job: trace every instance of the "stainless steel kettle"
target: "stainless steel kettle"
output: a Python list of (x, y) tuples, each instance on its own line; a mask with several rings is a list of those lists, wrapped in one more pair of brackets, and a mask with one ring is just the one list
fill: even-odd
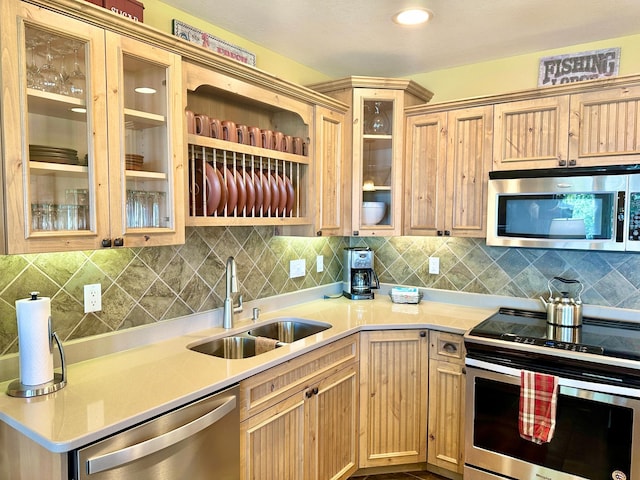
[[(580, 296), (584, 288), (581, 282), (577, 280), (567, 279), (560, 277), (554, 277), (548, 281), (549, 297), (546, 301), (543, 297), (539, 297), (546, 309), (548, 324), (564, 327), (580, 327), (582, 324), (582, 302)], [(577, 298), (571, 297), (564, 287), (560, 292), (560, 296), (554, 297), (551, 284), (555, 280), (567, 284), (576, 284), (580, 286), (575, 295)]]

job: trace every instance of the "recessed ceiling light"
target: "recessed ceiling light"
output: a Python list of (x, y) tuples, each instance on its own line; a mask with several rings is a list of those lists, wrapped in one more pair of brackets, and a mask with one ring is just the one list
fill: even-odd
[(143, 94), (155, 94), (156, 92), (156, 90), (152, 88), (148, 87), (137, 87), (139, 88), (135, 88), (135, 92)]
[(416, 25), (424, 24), (433, 16), (432, 12), (426, 9), (422, 8), (412, 8), (410, 9), (406, 9), (398, 13), (393, 17), (393, 21), (401, 25), (411, 26)]

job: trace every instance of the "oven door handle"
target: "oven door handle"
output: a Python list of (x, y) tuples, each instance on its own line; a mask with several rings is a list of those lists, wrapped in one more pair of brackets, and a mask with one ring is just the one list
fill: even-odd
[(236, 408), (236, 396), (232, 395), (221, 399), (223, 403), (212, 410), (188, 423), (168, 432), (150, 439), (110, 453), (87, 459), (87, 471), (89, 475), (108, 470), (155, 453), (194, 435), (217, 422)]
[[(558, 377), (559, 392), (571, 395), (576, 397), (575, 391), (580, 390), (632, 397), (633, 398), (640, 398), (640, 390), (632, 388), (604, 383), (598, 383), (561, 377)], [(521, 369), (515, 368), (467, 357), (464, 364), (469, 367), (476, 367), (476, 368), (510, 376), (514, 378), (514, 384), (519, 384), (520, 375)], [(597, 375), (591, 375), (594, 381), (604, 377)], [(617, 381), (617, 379), (610, 377), (605, 377), (609, 380)]]

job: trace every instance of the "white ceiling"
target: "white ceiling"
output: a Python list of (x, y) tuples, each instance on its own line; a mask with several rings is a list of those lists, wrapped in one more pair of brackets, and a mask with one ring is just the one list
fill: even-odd
[[(640, 33), (640, 0), (163, 0), (169, 4), (334, 78), (355, 75), (400, 77), (450, 67), (621, 36)], [(394, 24), (390, 19), (404, 4), (424, 6), (434, 12), (434, 17), (426, 26), (406, 28)]]

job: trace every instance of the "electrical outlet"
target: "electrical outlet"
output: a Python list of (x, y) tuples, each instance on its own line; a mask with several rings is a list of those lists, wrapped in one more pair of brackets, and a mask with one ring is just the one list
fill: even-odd
[(319, 255), (317, 256), (316, 269), (317, 273), (323, 272), (324, 270), (324, 266), (323, 255)]
[(101, 284), (90, 284), (84, 286), (84, 312), (87, 313), (99, 311), (102, 309), (101, 302)]
[(429, 274), (439, 274), (439, 258), (437, 257), (429, 257)]
[(290, 278), (294, 278), (301, 277), (305, 275), (306, 268), (306, 264), (305, 259), (300, 259), (296, 260), (291, 260), (290, 263), (290, 275), (289, 273)]

